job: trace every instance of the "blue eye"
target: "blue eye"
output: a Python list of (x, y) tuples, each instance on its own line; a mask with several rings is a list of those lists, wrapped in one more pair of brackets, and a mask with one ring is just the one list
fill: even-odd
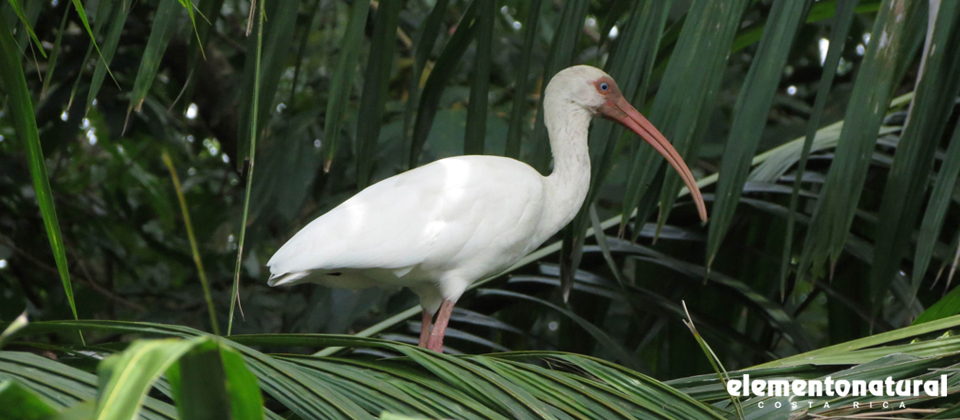
[(609, 85), (606, 83), (601, 83), (599, 86), (601, 91), (603, 91), (605, 92), (609, 90)]

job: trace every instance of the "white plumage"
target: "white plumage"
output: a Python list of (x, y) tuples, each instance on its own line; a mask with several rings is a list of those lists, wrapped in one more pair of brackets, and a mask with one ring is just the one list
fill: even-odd
[[(689, 171), (666, 140), (624, 100), (612, 79), (598, 68), (577, 65), (558, 73), (547, 86), (544, 103), (545, 117), (554, 158), (554, 172), (545, 178), (528, 165), (514, 159), (492, 156), (460, 156), (440, 160), (375, 183), (307, 225), (279, 249), (268, 262), (271, 274), (268, 284), (272, 287), (310, 282), (341, 288), (408, 286), (420, 296), (424, 311), (420, 345), (441, 351), (443, 334), (453, 305), (471, 283), (506, 270), (561, 229), (576, 215), (589, 189), (590, 171), (587, 134), (591, 118), (598, 113), (627, 125), (659, 149), (682, 175), (693, 193), (704, 220), (705, 210)], [(435, 328), (431, 326), (432, 316), (439, 311)]]
[[(471, 281), (507, 268), (545, 240), (536, 237), (538, 224), (542, 218), (544, 186), (534, 168), (515, 160), (490, 156), (464, 156), (444, 159), (387, 179), (369, 187), (303, 228), (276, 253), (268, 264), (274, 277), (268, 282), (272, 286), (309, 281), (336, 287), (359, 288), (381, 285), (407, 286), (421, 294), (423, 306), (433, 313), (440, 307), (440, 295), (450, 299), (462, 293)], [(337, 272), (337, 276), (323, 275)]]

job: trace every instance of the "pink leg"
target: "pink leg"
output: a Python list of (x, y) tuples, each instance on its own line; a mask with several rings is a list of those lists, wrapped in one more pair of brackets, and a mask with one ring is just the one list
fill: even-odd
[(422, 324), (419, 342), (419, 347), (423, 348), (427, 348), (429, 338), (431, 333), (432, 325), (432, 320), (433, 316), (425, 308), (422, 313)]
[(455, 302), (447, 300), (444, 300), (442, 303), (438, 313), (436, 322), (430, 336), (429, 342), (426, 348), (442, 353), (443, 351), (443, 340), (446, 328), (448, 325), (449, 321)]

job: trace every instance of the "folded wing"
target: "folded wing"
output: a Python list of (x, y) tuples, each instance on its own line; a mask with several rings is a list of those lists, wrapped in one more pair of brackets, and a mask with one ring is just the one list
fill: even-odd
[(268, 263), (272, 278), (293, 274), (344, 269), (384, 269), (401, 271), (438, 262), (456, 264), (458, 254), (476, 254), (491, 246), (502, 246), (504, 241), (518, 241), (510, 235), (523, 235), (523, 230), (533, 228), (540, 211), (543, 178), (529, 166), (514, 160), (490, 156), (464, 156), (441, 160), (387, 179), (369, 187), (307, 225), (278, 250)]

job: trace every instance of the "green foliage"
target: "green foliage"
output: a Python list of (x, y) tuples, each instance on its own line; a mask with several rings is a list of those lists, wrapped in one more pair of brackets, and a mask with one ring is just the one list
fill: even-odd
[(33, 23), (27, 15), (19, 1), (20, 0), (8, 0), (9, 4), (27, 32), (41, 54), (45, 58), (47, 57), (44, 49), (36, 35), (33, 29)]
[[(247, 132), (248, 138), (244, 137), (244, 128), (248, 126), (241, 121), (238, 142), (238, 168), (241, 163), (239, 156), (244, 156), (248, 164), (247, 168), (246, 185), (243, 203), (243, 209), (234, 275), (234, 280), (230, 298), (230, 307), (227, 334), (231, 334), (234, 317), (234, 309), (238, 305), (241, 265), (246, 237), (255, 163), (257, 138), (260, 130), (259, 124), (261, 111), (260, 96), (262, 86), (261, 73), (265, 18), (265, 3), (261, 2), (258, 9), (256, 3), (251, 3), (251, 12), (248, 28), (252, 26), (256, 28), (257, 37), (249, 39), (255, 43), (255, 54), (247, 62), (245, 74), (253, 77), (245, 77), (250, 87), (247, 91), (252, 92), (248, 107), (241, 107), (243, 113), (249, 108), (249, 128)], [(243, 145), (249, 145), (249, 152), (243, 152)], [(242, 106), (246, 101), (241, 101)]]
[(78, 317), (63, 239), (55, 208), (52, 190), (47, 174), (47, 168), (35, 118), (33, 104), (23, 71), (19, 52), (11, 30), (5, 20), (0, 19), (0, 80), (6, 93), (7, 108), (11, 115), (13, 128), (25, 151), (36, 199), (41, 211), (43, 222), (56, 263), (57, 268), (74, 320)]
[[(891, 228), (880, 230), (877, 239), (877, 253), (870, 279), (872, 287), (883, 290), (887, 289), (894, 275), (900, 270), (901, 260), (904, 256), (919, 213), (933, 167), (933, 156), (946, 129), (946, 123), (952, 113), (953, 104), (960, 91), (960, 54), (935, 54), (936, 49), (947, 51), (960, 49), (960, 4), (948, 3), (940, 6), (935, 20), (928, 29), (928, 36), (918, 77), (922, 83), (918, 83), (909, 121), (904, 129), (883, 195), (878, 223)], [(918, 289), (919, 283), (912, 286)]]
[[(845, 117), (845, 125), (838, 145), (836, 163), (828, 173), (823, 192), (818, 200), (806, 241), (799, 269), (801, 273), (812, 265), (818, 268), (829, 258), (832, 267), (839, 258), (856, 212), (870, 162), (870, 151), (876, 144), (875, 134), (879, 129), (884, 115), (878, 108), (886, 105), (904, 73), (898, 71), (898, 65), (911, 57), (912, 45), (924, 33), (921, 29), (925, 18), (922, 12), (924, 2), (887, 0), (881, 8), (872, 33), (880, 33), (882, 42), (872, 42), (867, 50), (863, 70), (858, 76), (850, 101), (861, 105), (848, 107)], [(887, 290), (875, 284), (868, 288), (871, 300), (878, 301)], [(907, 24), (899, 24), (901, 19)]]
[(377, 141), (380, 133), (382, 116), (384, 110), (393, 67), (401, 1), (388, 1), (383, 3), (383, 8), (377, 10), (374, 25), (374, 32), (370, 49), (381, 53), (371, 55), (367, 64), (365, 78), (364, 89), (361, 97), (360, 112), (365, 118), (357, 121), (357, 180), (359, 189), (368, 186), (377, 148)]
[(24, 312), (8, 325), (0, 335), (0, 349), (7, 343), (7, 341), (11, 339), (14, 333), (26, 326), (28, 322), (27, 320), (26, 313)]
[(479, 5), (479, 14), (476, 22), (477, 28), (477, 36), (476, 53), (468, 104), (468, 110), (465, 130), (464, 155), (483, 154), (486, 135), (491, 60), (496, 2), (492, 0), (476, 0)]
[[(704, 75), (700, 68), (722, 68), (726, 66), (729, 54), (728, 49), (738, 28), (746, 2), (738, 0), (725, 1), (699, 1), (692, 5), (660, 84), (659, 91), (650, 113), (650, 119), (673, 144), (682, 158), (689, 163), (696, 155), (715, 108), (723, 72), (710, 72)], [(644, 148), (636, 152), (630, 169), (623, 201), (622, 214), (631, 214), (635, 211), (641, 216), (636, 218), (633, 239), (637, 238), (642, 227), (657, 204), (657, 194), (664, 202), (664, 214), (669, 212), (683, 181), (676, 177), (663, 171), (662, 180), (653, 182), (663, 164), (663, 158), (653, 150)], [(664, 186), (661, 192), (656, 190), (660, 185)], [(622, 225), (620, 237), (626, 229)]]
[(951, 198), (950, 197), (960, 171), (960, 126), (955, 128), (941, 168), (938, 174), (922, 224), (914, 261), (913, 282), (915, 286), (921, 282), (928, 267), (942, 227)]
[[(106, 60), (104, 59), (96, 40), (96, 35), (94, 30), (90, 26), (84, 7), (81, 0), (71, 0), (80, 19), (90, 38), (90, 44), (97, 52), (101, 59), (102, 63), (106, 64)], [(98, 28), (101, 24), (101, 16), (105, 19), (105, 15), (99, 15), (96, 24)], [(112, 9), (109, 7), (105, 7), (101, 9), (99, 7), (97, 11), (102, 10), (107, 13)], [(114, 78), (107, 65), (107, 72)], [(109, 1), (105, 6), (110, 5)], [(99, 33), (99, 28), (95, 32)]]
[[(824, 71), (818, 88), (814, 105), (808, 125), (805, 139), (798, 163), (789, 205), (790, 213), (788, 218), (781, 262), (780, 283), (781, 301), (786, 293), (786, 283), (789, 272), (789, 266), (792, 250), (797, 208), (803, 176), (830, 92), (836, 72), (832, 71)], [(824, 69), (833, 69), (838, 67), (854, 15), (856, 3), (851, 1), (838, 4), (842, 7), (836, 10), (831, 28), (828, 53), (824, 61)]]
[[(109, 28), (102, 53), (102, 60), (97, 63), (90, 85), (88, 92), (87, 99), (84, 105), (84, 115), (86, 116), (89, 112), (90, 107), (96, 98), (110, 65), (119, 43), (121, 34), (127, 17), (132, 6), (132, 1), (128, 0), (124, 0), (120, 7), (116, 7), (112, 12), (118, 14), (110, 22)], [(159, 57), (154, 59), (159, 62)]]
[[(174, 31), (178, 16), (183, 9), (182, 5), (169, 1), (160, 1), (149, 38), (142, 54), (142, 58), (133, 88), (130, 106), (130, 110), (135, 109), (139, 111), (153, 82), (161, 61)], [(131, 7), (127, 5), (120, 5), (121, 9)], [(121, 22), (125, 21), (126, 16), (120, 16)]]
[[(543, 114), (542, 98), (548, 82), (559, 71), (573, 64), (574, 52), (580, 38), (581, 30), (580, 22), (584, 21), (588, 11), (589, 1), (585, 0), (572, 0), (563, 2), (560, 19), (556, 27), (547, 57), (544, 63), (540, 93), (541, 102), (538, 111), (538, 116)], [(535, 147), (533, 154), (529, 159), (533, 167), (543, 173), (548, 172), (550, 160), (549, 141), (546, 128), (542, 118), (537, 118), (530, 141)]]
[(353, 3), (349, 23), (345, 31), (342, 49), (336, 71), (335, 79), (337, 83), (332, 83), (327, 103), (324, 130), (324, 139), (326, 143), (326, 157), (323, 170), (329, 171), (335, 155), (338, 140), (341, 135), (340, 128), (342, 124), (347, 106), (346, 102), (353, 86), (353, 78), (359, 58), (369, 6), (368, 2), (359, 1)]
[(802, 18), (810, 7), (811, 1), (774, 0), (765, 31), (734, 107), (730, 133), (720, 165), (721, 169), (716, 192), (717, 198), (711, 213), (706, 255), (707, 267), (711, 266), (739, 203), (744, 184), (750, 167), (749, 160), (755, 154), (761, 138), (763, 128), (791, 46)]
[(180, 206), (194, 262), (197, 268), (198, 274), (203, 290), (211, 322), (211, 327), (215, 335), (220, 335), (219, 326), (216, 317), (216, 312), (212, 300), (209, 284), (196, 241), (190, 216), (187, 204), (184, 197), (180, 181), (170, 155), (167, 151), (163, 151), (161, 157), (164, 163), (168, 168)]
[[(435, 418), (490, 419), (626, 418), (699, 419), (736, 418), (737, 412), (725, 405), (726, 396), (716, 376), (704, 375), (676, 379), (666, 384), (602, 359), (562, 352), (542, 351), (513, 352), (474, 356), (448, 356), (397, 342), (341, 335), (307, 334), (262, 334), (215, 338), (193, 329), (156, 324), (101, 321), (34, 322), (20, 336), (85, 329), (95, 337), (97, 332), (162, 335), (172, 338), (135, 341), (117, 354), (101, 346), (60, 350), (107, 357), (98, 365), (99, 379), (71, 365), (83, 360), (55, 361), (24, 352), (0, 351), (0, 381), (19, 390), (11, 396), (0, 392), (0, 398), (51, 399), (65, 413), (85, 407), (76, 397), (96, 395), (96, 418), (130, 418), (130, 414), (141, 409), (144, 418), (172, 418), (173, 406), (144, 395), (151, 385), (161, 398), (171, 398), (180, 418), (282, 418), (262, 406), (256, 386), (301, 418), (374, 418), (384, 412), (408, 416)], [(960, 317), (956, 316), (870, 337), (730, 373), (735, 378), (747, 373), (754, 378), (874, 378), (881, 377), (929, 379), (940, 374), (929, 369), (957, 363), (957, 339), (948, 334), (960, 326)], [(386, 359), (338, 358), (260, 353), (248, 345), (270, 348), (346, 346), (400, 356)], [(830, 415), (839, 409), (823, 408), (825, 402), (840, 406), (846, 398), (836, 396), (815, 401), (810, 413)], [(776, 403), (774, 397), (755, 397), (742, 403), (745, 417), (760, 414), (757, 402)], [(856, 399), (862, 404), (879, 403), (890, 397), (869, 396)], [(948, 384), (955, 387), (960, 381), (954, 374)]]
[[(934, 20), (925, 0), (799, 1), (429, 0), (368, 2), (336, 0), (8, 2), (0, 28), (0, 77), (4, 95), (0, 124), (0, 321), (12, 321), (26, 309), (34, 324), (15, 323), (0, 338), (0, 416), (80, 418), (451, 418), (786, 418), (798, 412), (759, 410), (769, 397), (729, 401), (715, 370), (761, 378), (927, 378), (957, 369), (960, 293), (951, 280), (957, 266), (960, 142), (957, 113), (958, 5), (940, 1)], [(700, 225), (678, 178), (651, 149), (612, 123), (598, 120), (591, 130), (592, 181), (587, 203), (566, 230), (502, 274), (480, 281), (457, 303), (444, 356), (414, 348), (420, 310), (412, 293), (396, 290), (343, 291), (310, 286), (279, 290), (266, 288), (264, 262), (292, 233), (369, 184), (435, 159), (466, 153), (505, 153), (548, 173), (550, 154), (539, 108), (546, 83), (560, 68), (583, 63), (603, 68), (677, 148), (715, 208), (709, 225)], [(911, 416), (956, 417), (955, 397), (910, 400)], [(847, 398), (810, 399), (804, 415), (854, 415)], [(205, 334), (226, 320), (227, 337)], [(233, 316), (241, 296), (243, 318)]]
[[(473, 20), (476, 14), (477, 2), (473, 0), (456, 25), (456, 31), (449, 39), (435, 62), (427, 80), (424, 84), (413, 129), (412, 141), (408, 155), (408, 164), (410, 168), (416, 167), (421, 157), (422, 150), (425, 145), (436, 115), (443, 92), (469, 45), (475, 36), (475, 24)], [(416, 79), (413, 83), (420, 83)]]
[(523, 129), (527, 122), (526, 114), (528, 110), (525, 104), (527, 100), (527, 95), (534, 49), (537, 38), (537, 31), (542, 4), (542, 0), (531, 0), (526, 19), (522, 25), (524, 29), (524, 35), (521, 53), (521, 64), (517, 70), (516, 83), (513, 93), (514, 97), (511, 109), (511, 116), (509, 122), (509, 129), (507, 135), (504, 156), (516, 159), (520, 157)]
[(0, 416), (5, 419), (16, 420), (40, 420), (54, 416), (57, 412), (38, 397), (17, 383), (9, 380), (0, 382)]

